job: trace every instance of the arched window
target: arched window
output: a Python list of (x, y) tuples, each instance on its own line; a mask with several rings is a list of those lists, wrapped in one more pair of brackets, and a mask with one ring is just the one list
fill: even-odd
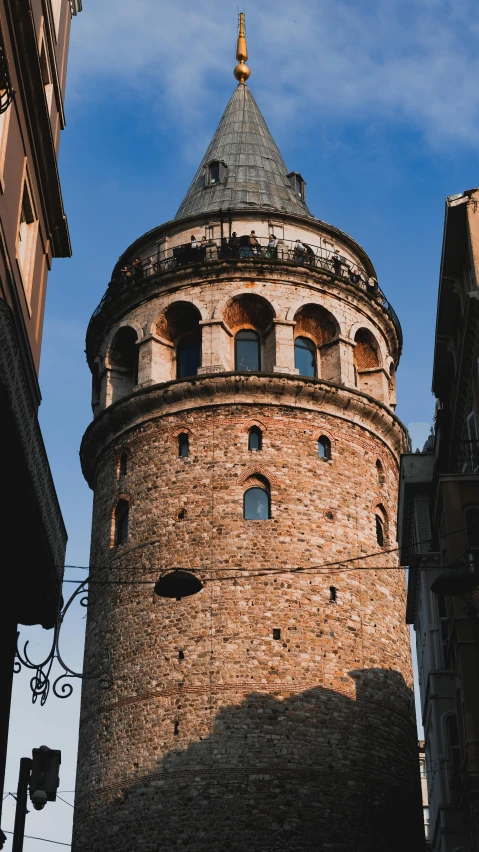
[(236, 334), (235, 341), (235, 369), (238, 371), (260, 371), (260, 337), (255, 331), (243, 329)]
[(245, 491), (244, 496), (244, 511), (243, 516), (245, 520), (265, 520), (271, 518), (270, 509), (270, 497), (268, 491), (260, 487), (254, 486)]
[(331, 443), (329, 439), (325, 436), (321, 436), (318, 441), (318, 457), (324, 460), (331, 460)]
[(260, 427), (254, 426), (249, 430), (248, 441), (248, 451), (262, 451), (262, 433)]
[(311, 339), (304, 337), (297, 337), (294, 342), (295, 366), (299, 371), (300, 375), (310, 377), (316, 377), (316, 347), (314, 343)]
[(383, 547), (385, 538), (384, 535), (384, 523), (381, 517), (377, 513), (375, 516), (376, 534), (377, 543), (381, 547)]
[(197, 375), (198, 369), (200, 365), (200, 342), (197, 335), (188, 335), (181, 338), (178, 343), (176, 348), (177, 366), (177, 378), (180, 379)]
[(128, 454), (125, 452), (123, 452), (120, 457), (119, 468), (119, 475), (122, 476), (126, 476), (127, 472), (128, 460)]
[(178, 455), (181, 459), (189, 456), (189, 436), (185, 433), (181, 433), (178, 437)]
[(116, 547), (128, 541), (128, 530), (129, 508), (128, 502), (120, 498), (115, 509), (115, 530), (114, 541)]

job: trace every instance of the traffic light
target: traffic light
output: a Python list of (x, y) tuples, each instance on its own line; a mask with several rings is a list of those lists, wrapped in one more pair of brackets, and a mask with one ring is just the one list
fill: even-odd
[[(30, 781), (29, 785), (30, 791), (30, 797), (34, 807), (43, 806), (48, 801), (55, 801), (58, 787), (60, 782), (59, 775), (59, 769), (61, 762), (61, 751), (51, 749), (46, 746), (41, 746), (40, 748), (32, 750), (32, 760)], [(47, 797), (40, 795), (34, 795), (44, 793)], [(43, 805), (40, 803), (43, 799)]]

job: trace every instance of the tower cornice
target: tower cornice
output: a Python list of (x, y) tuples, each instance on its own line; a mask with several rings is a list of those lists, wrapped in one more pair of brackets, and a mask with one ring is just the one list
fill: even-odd
[(390, 408), (367, 394), (326, 380), (300, 378), (286, 374), (228, 373), (204, 375), (181, 381), (173, 381), (139, 389), (106, 408), (88, 427), (83, 437), (80, 454), (83, 473), (90, 487), (94, 487), (95, 473), (100, 457), (112, 443), (126, 432), (150, 421), (199, 409), (231, 405), (251, 405), (256, 408), (286, 406), (353, 422), (379, 439), (392, 454), (397, 466), (400, 454), (406, 447), (406, 429)]

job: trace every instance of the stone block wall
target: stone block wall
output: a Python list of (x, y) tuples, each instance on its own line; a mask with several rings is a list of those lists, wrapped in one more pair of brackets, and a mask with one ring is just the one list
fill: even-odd
[[(94, 585), (88, 620), (86, 667), (112, 648), (114, 687), (103, 694), (94, 682), (84, 684), (74, 842), (74, 852), (120, 852), (128, 835), (143, 852), (158, 850), (275, 850), (419, 850), (421, 819), (408, 631), (404, 623), (405, 581), (394, 550), (399, 428), (387, 437), (351, 411), (351, 419), (325, 412), (328, 406), (281, 404), (281, 378), (258, 390), (266, 402), (232, 404), (216, 385), (214, 406), (195, 402), (186, 381), (180, 410), (173, 414), (165, 399), (162, 411), (142, 422), (130, 417), (129, 427), (97, 450), (91, 562), (99, 580), (113, 583)], [(155, 597), (152, 589), (161, 571), (179, 566), (196, 570), (205, 585), (200, 594), (176, 602)], [(242, 515), (244, 490), (259, 477), (270, 484), (271, 520), (245, 522)], [(130, 500), (130, 532), (127, 544), (111, 548), (112, 514), (119, 495)], [(387, 514), (387, 542), (379, 549), (375, 531), (375, 506), (380, 502)], [(254, 422), (262, 429), (262, 452), (248, 452), (248, 430)], [(319, 459), (317, 441), (322, 434), (331, 438), (331, 461)], [(178, 458), (178, 432), (188, 431), (190, 457)], [(127, 474), (119, 476), (118, 458), (128, 451)], [(336, 564), (357, 557), (355, 563)]]

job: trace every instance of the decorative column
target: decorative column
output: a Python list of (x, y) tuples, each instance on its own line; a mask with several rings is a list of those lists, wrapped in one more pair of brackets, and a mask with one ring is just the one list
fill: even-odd
[(234, 369), (234, 360), (232, 342), (232, 333), (221, 319), (211, 319), (199, 322), (202, 328), (202, 359), (201, 366), (198, 371), (198, 374), (205, 374), (222, 372)]
[(295, 368), (294, 349), (294, 333), (295, 321), (279, 320), (274, 319), (273, 322), (275, 337), (276, 348), (275, 363), (273, 367), (273, 372), (299, 374), (299, 370)]

